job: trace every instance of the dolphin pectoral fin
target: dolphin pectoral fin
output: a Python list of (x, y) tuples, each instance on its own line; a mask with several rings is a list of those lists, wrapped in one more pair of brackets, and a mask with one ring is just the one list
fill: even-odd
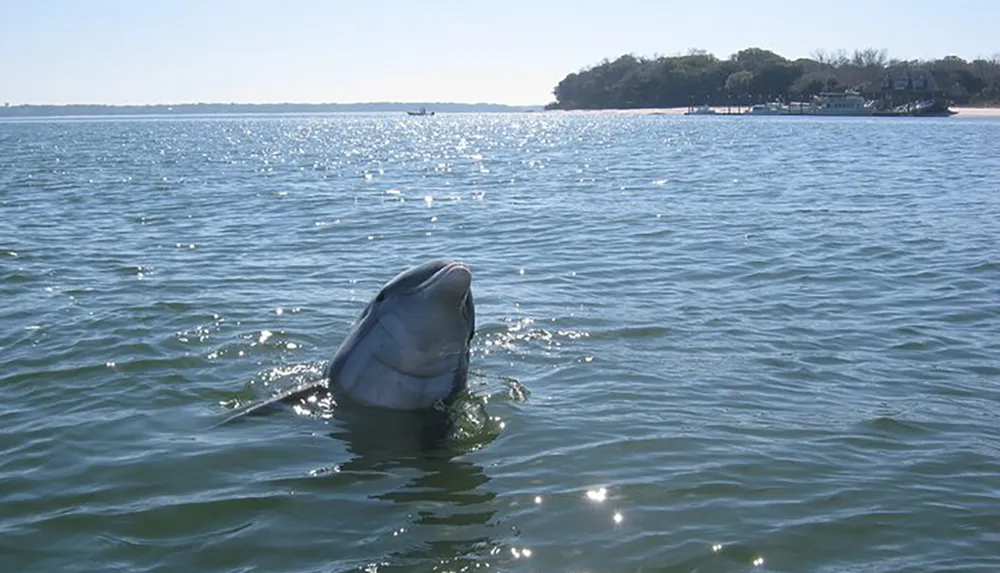
[(318, 393), (329, 393), (329, 389), (325, 381), (314, 381), (300, 384), (280, 392), (264, 400), (255, 403), (242, 409), (226, 418), (212, 427), (217, 427), (247, 416), (263, 414), (279, 403), (288, 403), (302, 399)]

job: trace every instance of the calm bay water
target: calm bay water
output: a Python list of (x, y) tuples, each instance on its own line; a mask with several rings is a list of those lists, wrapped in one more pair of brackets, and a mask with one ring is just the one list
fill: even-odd
[[(697, 571), (998, 571), (1000, 561), (1000, 121), (961, 119), (749, 118), (529, 114), (408, 117), (380, 115), (0, 122), (0, 571), (536, 571), (540, 572)], [(317, 376), (368, 299), (395, 273), (432, 257), (462, 258), (473, 268), (478, 327), (459, 439), (445, 452), (421, 452), (404, 432), (375, 431), (291, 409), (212, 429), (234, 406)]]

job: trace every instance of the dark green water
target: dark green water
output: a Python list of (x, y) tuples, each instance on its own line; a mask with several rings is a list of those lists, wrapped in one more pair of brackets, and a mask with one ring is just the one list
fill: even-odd
[[(0, 571), (62, 572), (621, 571), (937, 572), (1000, 571), (1000, 122), (984, 120), (648, 117), (527, 114), (410, 118), (384, 115), (0, 122)], [(462, 405), (460, 438), (447, 451), (423, 452), (408, 432), (379, 417), (360, 424), (288, 410), (212, 429), (234, 406), (318, 375), (359, 311), (384, 281), (410, 265), (438, 255), (463, 259), (473, 268), (478, 321), (470, 396)]]

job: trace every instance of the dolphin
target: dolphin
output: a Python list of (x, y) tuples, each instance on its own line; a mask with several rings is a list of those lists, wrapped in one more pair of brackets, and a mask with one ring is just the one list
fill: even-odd
[(326, 367), (323, 381), (306, 383), (284, 391), (223, 421), (227, 422), (280, 402), (286, 402), (325, 392), (337, 399), (345, 399), (367, 406), (400, 411), (427, 410), (448, 402), (467, 387), (471, 340), (475, 332), (475, 307), (471, 290), (472, 274), (468, 266), (460, 261), (432, 260), (401, 272), (384, 285), (366, 306)]
[(470, 346), (475, 329), (475, 312), (471, 289), (472, 274), (468, 266), (459, 262), (433, 260), (402, 272), (387, 283), (364, 310), (326, 369), (326, 378), (334, 392), (344, 394), (362, 404), (399, 410), (421, 410), (450, 399), (467, 386)]

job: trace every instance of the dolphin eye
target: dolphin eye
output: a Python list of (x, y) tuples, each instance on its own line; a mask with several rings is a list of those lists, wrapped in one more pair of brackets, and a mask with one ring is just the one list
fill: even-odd
[(385, 299), (385, 293), (383, 292), (379, 292), (375, 300), (378, 303), (382, 303)]

